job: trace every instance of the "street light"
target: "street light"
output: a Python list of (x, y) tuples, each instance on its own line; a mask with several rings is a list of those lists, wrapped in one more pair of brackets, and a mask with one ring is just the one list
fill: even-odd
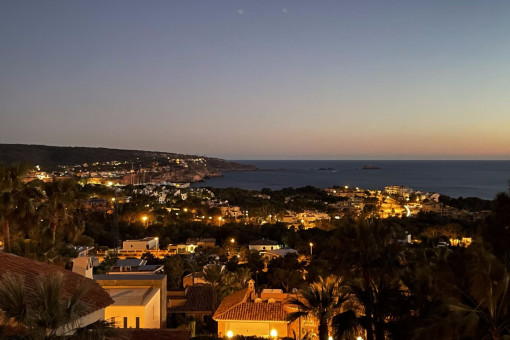
[(360, 336), (359, 336), (355, 339), (358, 340), (365, 340)]
[(226, 334), (229, 339), (233, 337), (233, 333), (230, 329)]
[(141, 218), (146, 227), (148, 226), (148, 218), (145, 214), (144, 216), (141, 217), (143, 218)]
[(156, 257), (160, 256), (159, 255), (159, 237), (155, 237), (156, 245), (157, 256)]
[(313, 253), (313, 248), (314, 244), (311, 242), (309, 243), (310, 247), (310, 254), (312, 257)]
[(270, 332), (270, 336), (274, 338), (275, 339), (277, 338), (278, 334), (276, 330), (277, 329), (272, 329)]

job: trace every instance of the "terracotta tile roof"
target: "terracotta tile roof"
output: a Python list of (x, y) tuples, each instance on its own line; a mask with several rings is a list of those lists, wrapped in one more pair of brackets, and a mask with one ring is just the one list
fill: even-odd
[(238, 304), (219, 315), (215, 314), (214, 319), (217, 320), (227, 320), (260, 321), (277, 321), (286, 322), (288, 313), (285, 311), (284, 306), (281, 302), (277, 302), (269, 303), (266, 301), (260, 303), (250, 302), (245, 302)]
[(249, 245), (278, 245), (278, 242), (273, 240), (263, 239), (258, 239), (260, 240), (256, 240), (249, 242)]
[(267, 301), (259, 302), (255, 302), (249, 298), (249, 295), (252, 291), (249, 287), (226, 297), (221, 303), (213, 317), (214, 320), (232, 320), (255, 321), (279, 321), (286, 322), (288, 313), (285, 308), (285, 304), (280, 301), (269, 303)]
[(208, 285), (197, 285), (193, 286), (188, 286), (186, 289), (186, 301), (184, 305), (180, 306), (172, 307), (169, 311), (211, 311), (212, 303), (212, 287)]
[(90, 289), (80, 299), (84, 308), (83, 315), (89, 314), (113, 304), (113, 301), (109, 294), (94, 281), (83, 276), (64, 269), (60, 267), (46, 264), (26, 258), (7, 253), (0, 252), (0, 277), (10, 273), (20, 275), (24, 278), (24, 282), (27, 292), (35, 291), (37, 285), (37, 281), (41, 275), (50, 275), (59, 272), (63, 274), (63, 278), (62, 297), (67, 300), (79, 286), (84, 285)]
[(239, 291), (224, 298), (214, 314), (213, 319), (220, 316), (231, 308), (238, 304), (245, 302), (247, 299), (247, 294), (252, 291), (248, 288)]
[(107, 340), (136, 340), (147, 339), (170, 340), (188, 340), (190, 337), (190, 330), (164, 329), (115, 329), (112, 335), (107, 336)]

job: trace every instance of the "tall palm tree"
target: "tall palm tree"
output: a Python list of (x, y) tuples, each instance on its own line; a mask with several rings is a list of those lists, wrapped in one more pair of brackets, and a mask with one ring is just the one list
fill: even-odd
[(213, 314), (216, 309), (217, 305), (218, 292), (218, 288), (222, 281), (223, 274), (223, 266), (219, 264), (215, 264), (213, 265), (209, 265), (204, 268), (204, 278), (207, 283), (212, 287), (212, 301), (211, 310)]
[(488, 340), (503, 340), (510, 339), (510, 275), (505, 265), (498, 261), (495, 256), (489, 253), (478, 245), (471, 245), (470, 250), (471, 260), (469, 261), (468, 274), (470, 279), (468, 291), (463, 293), (463, 298), (453, 302), (450, 307), (457, 318), (460, 316), (464, 327), (467, 333), (474, 334), (477, 339)]
[(6, 251), (11, 251), (11, 235), (10, 235), (13, 216), (15, 216), (17, 212), (17, 201), (19, 200), (25, 186), (22, 179), (28, 171), (28, 166), (24, 165), (19, 165), (10, 167), (0, 164), (0, 219), (2, 222), (2, 227), (4, 243), (4, 247)]
[(250, 269), (245, 267), (241, 267), (235, 272), (231, 272), (227, 270), (223, 271), (221, 281), (221, 286), (219, 290), (222, 298), (226, 296), (230, 295), (244, 288), (248, 285), (248, 281), (251, 280), (251, 273)]
[(76, 227), (77, 222), (75, 218), (74, 211), (77, 205), (77, 195), (76, 184), (73, 179), (59, 180), (53, 177), (53, 181), (49, 183), (45, 186), (45, 190), (47, 198), (42, 208), (43, 209), (43, 213), (49, 224), (48, 229), (51, 234), (52, 245), (55, 245), (57, 231), (61, 231), (62, 227), (66, 225), (72, 227)]
[(187, 267), (191, 270), (192, 280), (192, 286), (196, 285), (195, 284), (195, 273), (201, 269), (201, 267), (200, 267), (195, 259), (190, 259), (186, 264)]
[(252, 272), (249, 268), (245, 267), (240, 267), (235, 273), (237, 280), (240, 284), (242, 289), (243, 288), (246, 287), (248, 283), (248, 281), (252, 279)]
[(346, 321), (347, 314), (337, 317), (334, 327), (339, 337), (347, 331), (346, 325), (360, 326), (365, 329), (367, 340), (384, 340), (388, 332), (390, 324), (394, 322), (401, 311), (399, 307), (404, 311), (405, 289), (400, 278), (405, 266), (405, 248), (398, 240), (398, 233), (390, 226), (381, 222), (369, 223), (365, 221), (355, 225), (344, 225), (337, 232), (338, 247), (342, 249), (343, 261), (342, 267), (346, 276), (345, 283), (346, 291), (349, 295), (353, 310), (349, 317), (355, 316), (355, 320)]
[(342, 304), (347, 300), (347, 296), (339, 291), (343, 281), (335, 276), (330, 276), (325, 279), (320, 276), (318, 281), (310, 285), (305, 289), (301, 291), (301, 298), (297, 297), (290, 300), (288, 303), (297, 306), (298, 311), (294, 312), (289, 315), (289, 321), (294, 321), (301, 317), (314, 317), (318, 322), (319, 340), (327, 340), (329, 336), (329, 325), (333, 316), (338, 312)]

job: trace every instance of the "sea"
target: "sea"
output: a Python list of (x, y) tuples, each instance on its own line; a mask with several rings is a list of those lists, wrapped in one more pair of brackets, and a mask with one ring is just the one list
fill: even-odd
[[(508, 192), (510, 177), (510, 160), (492, 161), (453, 161), (439, 160), (433, 161), (403, 160), (399, 161), (379, 160), (329, 160), (325, 161), (313, 160), (241, 160), (236, 162), (255, 165), (261, 170), (257, 171), (235, 172), (224, 172), (222, 177), (207, 178), (204, 182), (193, 183), (191, 187), (214, 187), (219, 188), (234, 187), (257, 190), (264, 188), (276, 190), (288, 187), (297, 187), (311, 186), (322, 188), (337, 186), (346, 186), (380, 190), (389, 185), (400, 185), (407, 186), (422, 192), (435, 192), (452, 197), (477, 197), (485, 199), (492, 199), (500, 192)], [(366, 166), (378, 167), (380, 169), (362, 169)]]

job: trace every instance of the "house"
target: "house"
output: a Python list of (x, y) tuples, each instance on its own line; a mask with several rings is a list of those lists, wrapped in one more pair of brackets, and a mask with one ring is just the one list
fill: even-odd
[(280, 249), (282, 247), (276, 241), (264, 239), (260, 239), (260, 240), (251, 241), (249, 244), (249, 250), (265, 251), (268, 250)]
[(159, 239), (156, 237), (148, 237), (138, 240), (129, 240), (123, 241), (123, 245), (122, 249), (123, 251), (136, 250), (142, 250), (140, 251), (149, 250), (154, 250), (158, 249), (159, 243), (158, 244)]
[(195, 284), (203, 284), (207, 283), (205, 279), (205, 274), (203, 270), (202, 271), (198, 271), (194, 273), (194, 275), (191, 273), (183, 277), (183, 287), (186, 288), (187, 286), (191, 286)]
[[(206, 284), (207, 282), (205, 279), (205, 270), (206, 268), (211, 266), (215, 266), (215, 264), (206, 264), (202, 269), (201, 271), (194, 272), (194, 275), (191, 273), (183, 277), (183, 287), (185, 288), (188, 286), (190, 286), (198, 284)], [(225, 267), (225, 266), (222, 265), (221, 270), (223, 271)]]
[[(83, 286), (89, 287), (87, 291), (78, 299), (82, 307), (79, 313), (80, 317), (74, 325), (69, 325), (69, 329), (72, 329), (86, 326), (100, 320), (105, 320), (105, 309), (114, 302), (107, 292), (91, 279), (60, 267), (43, 263), (22, 257), (7, 253), (0, 252), (0, 279), (7, 275), (15, 275), (19, 276), (23, 279), (25, 290), (27, 294), (27, 307), (34, 302), (33, 297), (30, 293), (36, 290), (41, 276), (49, 275), (53, 276), (57, 273), (62, 274), (63, 280), (63, 285), (60, 292), (62, 298), (68, 300), (75, 293), (77, 288)], [(62, 329), (62, 333), (66, 332), (68, 328)]]
[(214, 248), (216, 244), (216, 239), (214, 238), (188, 238), (186, 242), (186, 244), (191, 245), (196, 245), (197, 247), (210, 248)]
[(265, 251), (262, 256), (266, 264), (275, 259), (280, 257), (284, 257), (290, 254), (294, 254), (298, 255), (298, 251), (294, 249), (290, 248), (281, 248), (283, 249), (279, 249), (269, 250)]
[(164, 265), (147, 265), (147, 260), (137, 259), (118, 259), (112, 267), (108, 274), (118, 274), (120, 273), (125, 274), (129, 273), (142, 274), (147, 273), (145, 274), (150, 274), (163, 273)]
[(204, 324), (206, 323), (207, 319), (212, 317), (212, 287), (209, 285), (200, 284), (192, 286), (187, 286), (184, 291), (174, 291), (169, 294), (168, 309), (169, 319), (174, 315), (180, 314), (188, 317), (193, 317), (193, 319)]
[(114, 303), (105, 310), (105, 317), (114, 321), (115, 327), (122, 328), (166, 328), (167, 306), (167, 280), (166, 275), (162, 274), (142, 273), (131, 272), (133, 273), (124, 273), (101, 275), (94, 275), (94, 280), (109, 293)]
[(93, 263), (91, 257), (78, 257), (73, 260), (73, 265), (72, 270), (73, 272), (88, 278), (91, 279), (93, 278), (92, 273), (93, 275)]
[[(250, 279), (248, 287), (231, 295), (224, 298), (220, 305), (213, 316), (213, 319), (218, 322), (218, 337), (231, 337), (236, 335), (266, 337), (276, 337), (280, 338), (289, 337), (293, 337), (294, 333), (298, 334), (299, 322), (297, 321), (291, 322), (287, 320), (289, 314), (296, 311), (296, 308), (287, 303), (293, 296), (292, 294), (287, 294), (278, 289), (263, 290), (259, 297), (256, 293), (254, 287), (254, 281)], [(304, 321), (302, 325), (307, 325)]]

